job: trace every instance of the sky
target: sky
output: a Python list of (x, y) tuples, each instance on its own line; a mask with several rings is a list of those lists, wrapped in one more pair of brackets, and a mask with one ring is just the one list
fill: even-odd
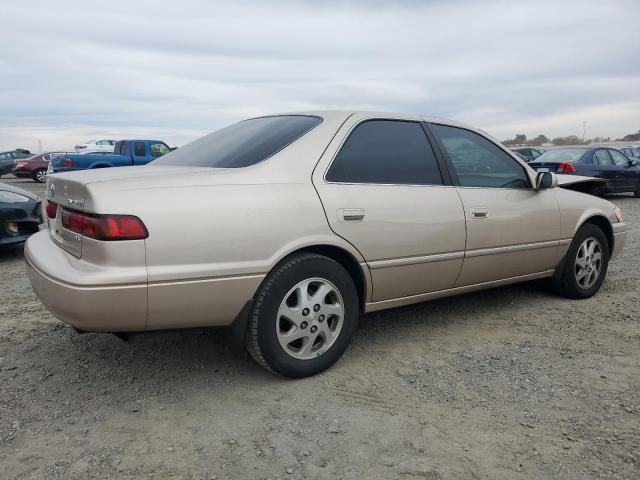
[(550, 136), (581, 135), (586, 120), (586, 137), (607, 136), (614, 138), (640, 130), (640, 0), (580, 1), (435, 1), (239, 0), (220, 2), (204, 0), (152, 1), (1, 0), (2, 38), (0, 45), (0, 150), (22, 147), (37, 151), (40, 143), (44, 150), (70, 149), (77, 143), (94, 138), (158, 138), (178, 146), (233, 122), (253, 116), (296, 110), (347, 109), (406, 112), (451, 118), (478, 127), (502, 140), (518, 134)]

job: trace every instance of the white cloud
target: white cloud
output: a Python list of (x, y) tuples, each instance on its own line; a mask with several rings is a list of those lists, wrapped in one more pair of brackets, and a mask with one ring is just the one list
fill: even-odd
[(179, 144), (233, 121), (256, 114), (315, 108), (350, 108), (403, 111), (450, 117), (487, 129), (502, 139), (517, 133), (557, 135), (580, 133), (583, 119), (588, 121), (588, 136), (618, 136), (640, 129), (640, 66), (638, 59), (640, 5), (637, 1), (487, 2), (354, 1), (302, 2), (292, 0), (217, 2), (186, 0), (171, 2), (113, 0), (106, 2), (31, 0), (2, 2), (4, 40), (0, 45), (0, 148), (35, 147), (41, 138), (46, 148), (67, 148), (90, 137), (154, 136)]

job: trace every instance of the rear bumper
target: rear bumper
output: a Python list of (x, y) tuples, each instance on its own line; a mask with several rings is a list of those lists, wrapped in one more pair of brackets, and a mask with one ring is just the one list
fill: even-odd
[(30, 237), (26, 244), (24, 253), (28, 278), (37, 296), (52, 314), (64, 322), (84, 331), (118, 332), (123, 331), (140, 331), (145, 329), (147, 313), (147, 283), (124, 284), (114, 283), (113, 275), (110, 276), (110, 284), (78, 284), (88, 279), (86, 263), (74, 257), (54, 244), (47, 231), (42, 231)]
[(623, 249), (626, 242), (628, 228), (626, 224), (622, 222), (612, 224), (613, 234), (613, 249), (611, 253), (611, 260), (615, 259)]
[[(109, 332), (119, 332), (231, 325), (264, 279), (264, 274), (244, 275), (188, 279), (147, 281), (147, 266), (137, 267), (118, 266), (112, 259), (108, 266), (91, 264), (70, 254), (56, 245), (46, 230), (29, 237), (24, 252), (27, 274), (37, 296), (52, 314), (64, 322), (82, 331)], [(88, 257), (97, 258), (102, 244), (111, 242), (88, 241), (82, 251), (92, 252)], [(125, 242), (115, 242), (120, 252)]]

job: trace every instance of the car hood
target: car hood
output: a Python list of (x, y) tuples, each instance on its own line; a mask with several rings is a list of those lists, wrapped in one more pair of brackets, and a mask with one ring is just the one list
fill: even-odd
[(35, 201), (36, 201), (40, 200), (38, 196), (26, 190), (15, 187), (4, 183), (0, 183), (0, 190), (8, 191), (14, 193), (16, 193), (27, 197)]

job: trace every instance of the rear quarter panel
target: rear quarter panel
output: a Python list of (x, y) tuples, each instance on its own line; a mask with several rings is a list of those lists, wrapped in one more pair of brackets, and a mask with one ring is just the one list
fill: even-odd
[[(234, 185), (197, 185), (139, 189), (120, 196), (114, 191), (106, 207), (112, 212), (126, 212), (142, 219), (150, 234), (145, 241), (148, 282), (148, 309), (147, 330), (230, 324), (253, 296), (267, 273), (283, 258), (292, 252), (311, 245), (334, 245), (349, 251), (359, 262), (363, 262), (356, 251), (329, 229), (324, 212), (314, 188), (310, 183), (277, 183)], [(98, 182), (88, 186), (88, 197), (97, 196), (91, 189), (101, 188)]]

